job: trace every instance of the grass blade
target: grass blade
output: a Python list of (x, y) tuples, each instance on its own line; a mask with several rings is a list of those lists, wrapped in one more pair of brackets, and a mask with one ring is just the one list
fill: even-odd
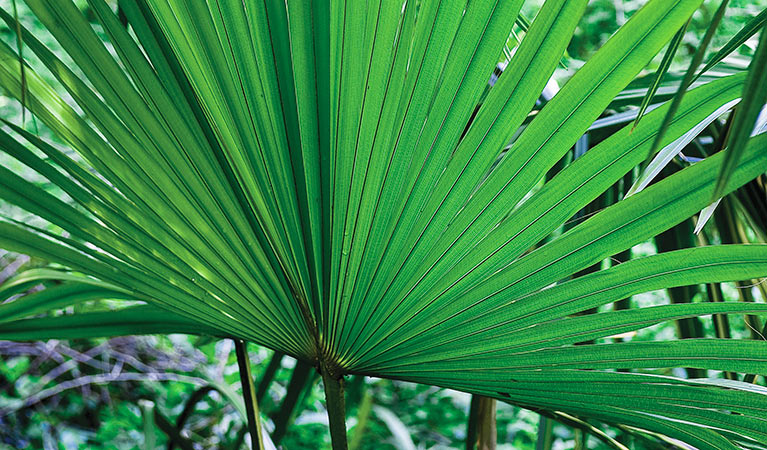
[(767, 30), (763, 28), (754, 57), (750, 64), (746, 82), (743, 88), (742, 101), (737, 109), (729, 134), (727, 147), (724, 151), (725, 156), (714, 193), (712, 202), (721, 197), (730, 178), (753, 132), (755, 123), (763, 107), (767, 101), (767, 58)]
[(638, 125), (647, 108), (652, 101), (660, 85), (663, 78), (668, 71), (675, 55), (682, 41), (690, 23), (689, 19), (672, 39), (657, 70), (654, 75), (654, 79), (641, 103), (637, 116), (632, 127), (632, 131)]
[(755, 16), (737, 33), (715, 54), (711, 58), (695, 77), (695, 80), (720, 62), (726, 57), (737, 49), (761, 29), (767, 21), (767, 8)]
[(694, 79), (697, 70), (702, 61), (708, 46), (716, 32), (720, 22), (724, 16), (729, 0), (722, 0), (702, 40), (698, 46), (687, 70), (672, 100), (666, 116), (659, 129), (652, 146), (648, 154), (648, 157), (654, 154), (659, 149), (669, 124), (675, 115), (683, 97)]

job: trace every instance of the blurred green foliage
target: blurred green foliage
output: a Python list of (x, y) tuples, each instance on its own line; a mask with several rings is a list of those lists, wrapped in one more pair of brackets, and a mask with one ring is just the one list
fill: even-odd
[[(143, 449), (148, 440), (141, 406), (150, 405), (174, 422), (196, 389), (211, 383), (238, 387), (237, 365), (231, 343), (186, 336), (153, 336), (66, 342), (28, 343), (0, 342), (0, 448), (55, 449)], [(463, 448), (470, 395), (424, 385), (369, 378), (349, 381), (349, 396), (372, 395), (374, 406), (390, 410), (406, 427), (416, 448)], [(243, 427), (243, 418), (225, 396), (214, 390), (203, 397), (184, 426), (182, 434), (203, 448), (233, 448)], [(646, 1), (640, 0), (592, 0), (567, 53), (572, 61), (585, 60)], [(299, 406), (295, 420), (281, 444), (286, 449), (329, 448), (329, 439), (321, 385), (316, 382)], [(499, 449), (535, 450), (539, 415), (507, 404), (499, 404), (497, 414)], [(767, 5), (767, 0), (731, 0), (730, 9), (711, 46), (716, 50), (750, 18)], [(270, 418), (277, 412), (296, 362), (286, 356), (261, 406), (267, 432), (275, 427)], [(366, 423), (360, 448), (380, 449), (403, 448), (392, 434), (392, 427), (373, 411)], [(683, 70), (719, 1), (711, 0), (696, 13), (673, 68)], [(39, 265), (40, 261), (20, 260), (18, 255), (0, 254), (0, 283), (21, 266)], [(55, 50), (54, 41), (19, 0), (20, 20)], [(262, 375), (272, 351), (251, 346), (251, 356), (257, 381)], [(0, 95), (0, 117), (21, 122), (21, 105)], [(572, 428), (556, 425), (554, 449), (573, 448), (574, 436)], [(673, 323), (645, 329), (635, 340), (674, 335)], [(644, 305), (669, 302), (665, 292), (654, 292), (635, 297), (634, 301)], [(0, 214), (22, 221), (29, 220), (29, 215), (0, 201)], [(349, 402), (349, 435), (356, 433), (360, 401)], [(0, 152), (0, 163), (29, 178), (33, 173)], [(523, 11), (527, 17), (533, 17), (542, 0), (528, 0)], [(153, 438), (160, 449), (168, 446), (167, 436), (155, 428)], [(14, 31), (0, 26), (0, 39), (14, 45)], [(589, 439), (588, 449), (606, 448), (599, 440)], [(736, 297), (734, 288), (727, 286), (726, 296)], [(31, 64), (40, 73), (48, 73), (32, 60)], [(707, 334), (712, 332), (711, 321), (704, 321)], [(640, 253), (654, 252), (649, 243)], [(12, 0), (0, 0), (0, 5), (8, 7)], [(40, 135), (52, 138), (41, 125)], [(619, 431), (608, 427), (607, 434), (616, 435)], [(746, 336), (746, 329), (734, 331)], [(85, 10), (86, 0), (78, 2)]]

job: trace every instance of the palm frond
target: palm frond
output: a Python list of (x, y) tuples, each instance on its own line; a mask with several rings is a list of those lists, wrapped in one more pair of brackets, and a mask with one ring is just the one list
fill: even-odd
[[(711, 78), (642, 116), (633, 130), (630, 118), (610, 124), (617, 130), (561, 169), (563, 158), (695, 12), (702, 0), (650, 0), (531, 119), (527, 117), (559, 62), (586, 6), (586, 0), (548, 0), (537, 14), (497, 83), (488, 90), (488, 79), (499, 61), (523, 1), (246, 1), (119, 0), (128, 28), (104, 0), (89, 0), (101, 35), (72, 0), (25, 0), (40, 22), (51, 32), (72, 66), (19, 25), (26, 58), (37, 58), (56, 80), (32, 70), (12, 47), (0, 43), (0, 85), (10, 96), (23, 97), (27, 108), (56, 138), (50, 141), (6, 121), (0, 133), (0, 149), (55, 185), (63, 194), (58, 196), (0, 166), (0, 197), (42, 218), (47, 228), (0, 219), (0, 248), (41, 257), (78, 272), (68, 283), (0, 305), (0, 338), (29, 339), (165, 332), (207, 334), (258, 343), (320, 369), (325, 384), (333, 442), (344, 447), (343, 375), (363, 374), (443, 386), (574, 419), (589, 418), (664, 434), (703, 449), (738, 448), (765, 441), (764, 389), (744, 382), (659, 376), (646, 370), (682, 367), (766, 375), (765, 341), (724, 339), (580, 344), (664, 322), (711, 314), (764, 314), (762, 303), (692, 303), (570, 316), (655, 289), (767, 277), (767, 245), (723, 245), (664, 252), (561, 282), (688, 219), (710, 203), (721, 169), (728, 167), (716, 194), (727, 195), (765, 173), (767, 136), (758, 135), (744, 141), (735, 160), (725, 151), (708, 157), (563, 230), (563, 223), (626, 178), (651, 152), (697, 134), (753, 86), (753, 72)], [(123, 298), (148, 303), (120, 310), (38, 318), (24, 317), (94, 298)], [(10, 13), (0, 10), (5, 22), (17, 24)]]

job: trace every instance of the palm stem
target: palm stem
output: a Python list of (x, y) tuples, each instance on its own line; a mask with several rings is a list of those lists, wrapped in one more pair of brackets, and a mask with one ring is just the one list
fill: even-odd
[(252, 442), (251, 446), (253, 449), (264, 450), (260, 420), (260, 416), (250, 367), (250, 363), (247, 352), (246, 343), (238, 339), (234, 340), (241, 382), (247, 417), (248, 427)]
[(326, 398), (326, 405), (328, 413), (332, 446), (334, 450), (347, 450), (348, 446), (345, 419), (345, 406), (343, 384), (343, 378), (337, 378), (323, 366), (322, 369), (322, 376)]
[(492, 450), (496, 448), (497, 442), (496, 419), (496, 402), (494, 399), (474, 394), (471, 399), (467, 431), (466, 450)]
[(480, 395), (472, 395), (470, 404), (467, 428), (466, 446), (466, 450), (475, 450), (477, 441), (478, 419), (479, 405)]
[(478, 450), (495, 450), (497, 443), (496, 414), (496, 400), (483, 396), (479, 398), (478, 413)]
[(553, 419), (547, 417), (541, 416), (538, 427), (537, 439), (536, 446), (536, 450), (551, 450), (553, 444), (554, 436), (553, 431), (554, 423)]

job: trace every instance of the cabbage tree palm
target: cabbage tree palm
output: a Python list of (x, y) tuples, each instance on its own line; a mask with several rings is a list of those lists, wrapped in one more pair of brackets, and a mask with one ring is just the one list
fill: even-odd
[[(528, 114), (554, 71), (585, 8), (587, 0), (547, 0), (496, 84), (486, 93), (488, 79), (503, 52), (523, 0), (362, 1), (252, 0), (119, 0), (128, 27), (104, 0), (87, 0), (98, 24), (92, 24), (72, 0), (23, 0), (63, 50), (55, 53), (19, 24), (20, 46), (0, 45), (0, 87), (20, 100), (53, 140), (6, 120), (0, 134), (0, 147), (56, 186), (54, 193), (0, 166), (0, 197), (45, 220), (48, 226), (0, 220), (0, 248), (49, 259), (58, 269), (27, 273), (3, 289), (4, 299), (48, 278), (63, 282), (0, 306), (1, 339), (65, 338), (175, 332), (212, 335), (257, 343), (314, 365), (323, 377), (334, 447), (345, 448), (343, 378), (351, 373), (443, 386), (566, 417), (597, 420), (660, 433), (702, 449), (762, 448), (767, 439), (767, 391), (755, 384), (714, 378), (688, 379), (643, 371), (681, 367), (749, 374), (767, 374), (767, 341), (706, 339), (578, 344), (682, 318), (713, 314), (765, 314), (767, 306), (756, 303), (690, 303), (576, 315), (638, 293), (679, 286), (767, 277), (767, 248), (763, 245), (717, 245), (651, 255), (570, 280), (570, 276), (690, 218), (713, 201), (714, 192), (725, 195), (765, 172), (767, 136), (745, 137), (735, 159), (725, 150), (656, 183), (561, 232), (561, 225), (646, 159), (734, 101), (761, 89), (746, 72), (725, 76), (688, 91), (667, 121), (665, 104), (607, 138), (544, 183), (544, 176), (696, 11), (702, 0), (650, 0), (596, 53), (528, 123)], [(29, 316), (98, 298), (144, 302), (113, 311), (38, 318)], [(17, 30), (12, 11), (2, 11), (3, 20)], [(724, 162), (727, 178), (716, 187)]]

